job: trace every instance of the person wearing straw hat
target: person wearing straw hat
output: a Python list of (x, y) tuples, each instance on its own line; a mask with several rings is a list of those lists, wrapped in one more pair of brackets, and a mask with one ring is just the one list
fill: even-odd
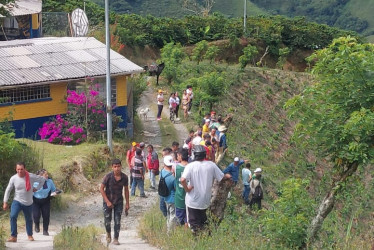
[(163, 90), (159, 89), (158, 92), (157, 99), (158, 111), (157, 116), (157, 120), (161, 120), (162, 119), (161, 116), (163, 108), (164, 97), (163, 94)]
[(252, 177), (252, 179), (250, 182), (250, 192), (252, 197), (249, 204), (252, 209), (252, 207), (255, 203), (256, 205), (257, 203), (258, 209), (261, 209), (261, 201), (263, 198), (262, 176), (262, 169), (260, 168), (256, 168)]
[(227, 127), (224, 125), (222, 125), (218, 127), (219, 135), (219, 147), (216, 153), (216, 164), (218, 164), (223, 158), (226, 152), (228, 147), (227, 144), (226, 135)]

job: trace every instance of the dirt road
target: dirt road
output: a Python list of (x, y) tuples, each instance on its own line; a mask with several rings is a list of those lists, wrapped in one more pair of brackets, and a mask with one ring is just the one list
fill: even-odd
[[(6, 243), (7, 249), (37, 249), (41, 250), (48, 249), (53, 249), (53, 237), (60, 231), (63, 226), (73, 226), (80, 227), (92, 224), (99, 228), (104, 228), (103, 224), (102, 197), (98, 191), (77, 202), (69, 205), (68, 209), (61, 212), (52, 211), (51, 216), (50, 231), (50, 236), (43, 236), (42, 233), (34, 233), (35, 242), (28, 242), (25, 231), (20, 230), (17, 243)], [(158, 249), (146, 243), (138, 236), (137, 229), (141, 215), (155, 203), (158, 201), (158, 195), (156, 191), (150, 191), (149, 187), (145, 186), (145, 191), (148, 198), (143, 198), (136, 196), (130, 198), (130, 207), (129, 214), (126, 218), (123, 214), (119, 241), (121, 245), (117, 246), (110, 244), (108, 249), (140, 249), (145, 250)], [(156, 119), (156, 110), (155, 93), (153, 89), (147, 89), (141, 98), (141, 103), (140, 108), (146, 107), (150, 107), (147, 120), (142, 120), (144, 131), (144, 140), (146, 144), (152, 144), (159, 153), (162, 146), (162, 144), (159, 124)], [(187, 134), (187, 130), (183, 124), (173, 124), (178, 132), (180, 143)], [(165, 104), (164, 114), (169, 116), (169, 111)], [(105, 234), (103, 234), (101, 240), (105, 244)], [(98, 180), (97, 191), (100, 184)], [(136, 194), (139, 195), (139, 190)]]

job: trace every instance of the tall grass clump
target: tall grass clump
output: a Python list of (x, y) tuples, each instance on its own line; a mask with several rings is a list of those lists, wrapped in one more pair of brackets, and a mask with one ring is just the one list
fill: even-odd
[(236, 249), (267, 249), (271, 248), (275, 249), (275, 246), (265, 238), (258, 234), (258, 224), (255, 216), (250, 216), (246, 213), (246, 209), (239, 206), (234, 198), (234, 202), (229, 202), (227, 210), (231, 211), (217, 227), (211, 222), (206, 231), (202, 232), (199, 236), (194, 236), (188, 228), (182, 227), (176, 227), (174, 231), (166, 238), (166, 220), (162, 215), (157, 204), (152, 207), (143, 217), (140, 224), (139, 232), (142, 237), (148, 240), (151, 244), (164, 249), (232, 249), (233, 247)]
[(54, 249), (59, 249), (63, 250), (67, 249), (74, 250), (86, 249), (95, 250), (99, 250), (104, 248), (100, 241), (99, 234), (99, 230), (95, 227), (93, 225), (89, 225), (89, 226), (81, 228), (77, 227), (72, 227), (68, 226), (63, 228), (61, 232), (54, 237), (53, 244)]

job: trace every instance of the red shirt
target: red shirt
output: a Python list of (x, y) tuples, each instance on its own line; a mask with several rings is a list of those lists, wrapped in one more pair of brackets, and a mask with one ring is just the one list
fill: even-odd
[(136, 151), (136, 149), (134, 146), (133, 148), (127, 151), (127, 160), (129, 164), (130, 162), (129, 167), (132, 168), (131, 163), (132, 159), (135, 155)]
[(159, 168), (159, 161), (157, 153), (153, 151), (152, 153), (148, 153), (147, 158), (147, 165), (149, 170), (154, 169), (154, 170), (158, 170)]

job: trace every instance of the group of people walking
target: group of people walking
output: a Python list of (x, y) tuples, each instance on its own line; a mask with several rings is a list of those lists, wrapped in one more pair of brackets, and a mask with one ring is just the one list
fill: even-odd
[[(170, 111), (170, 119), (172, 120), (174, 115), (177, 121), (178, 119), (179, 121), (179, 113), (180, 107), (182, 104), (183, 115), (184, 113), (184, 117), (186, 120), (191, 112), (192, 103), (193, 99), (193, 93), (192, 86), (189, 85), (183, 90), (182, 99), (180, 97), (178, 92), (171, 92), (168, 101), (168, 103)], [(158, 90), (157, 99), (158, 112), (157, 115), (157, 120), (161, 120), (162, 118), (161, 116), (164, 105), (164, 99), (165, 101), (164, 92), (166, 95), (166, 92), (161, 89)]]
[(26, 232), (29, 240), (34, 242), (33, 233), (33, 221), (35, 224), (35, 232), (40, 233), (40, 219), (42, 216), (43, 222), (43, 235), (49, 236), (48, 227), (49, 229), (50, 216), (51, 196), (55, 195), (57, 190), (52, 179), (49, 178), (48, 172), (44, 169), (39, 170), (36, 174), (29, 173), (26, 169), (25, 163), (19, 161), (16, 165), (15, 169), (17, 173), (11, 177), (5, 192), (3, 202), (3, 209), (6, 210), (9, 208), (8, 201), (10, 197), (10, 193), (14, 188), (14, 198), (11, 205), (10, 217), (11, 235), (7, 241), (10, 242), (17, 242), (17, 234), (18, 236), (17, 224), (18, 214), (22, 211), (24, 215), (26, 224)]

